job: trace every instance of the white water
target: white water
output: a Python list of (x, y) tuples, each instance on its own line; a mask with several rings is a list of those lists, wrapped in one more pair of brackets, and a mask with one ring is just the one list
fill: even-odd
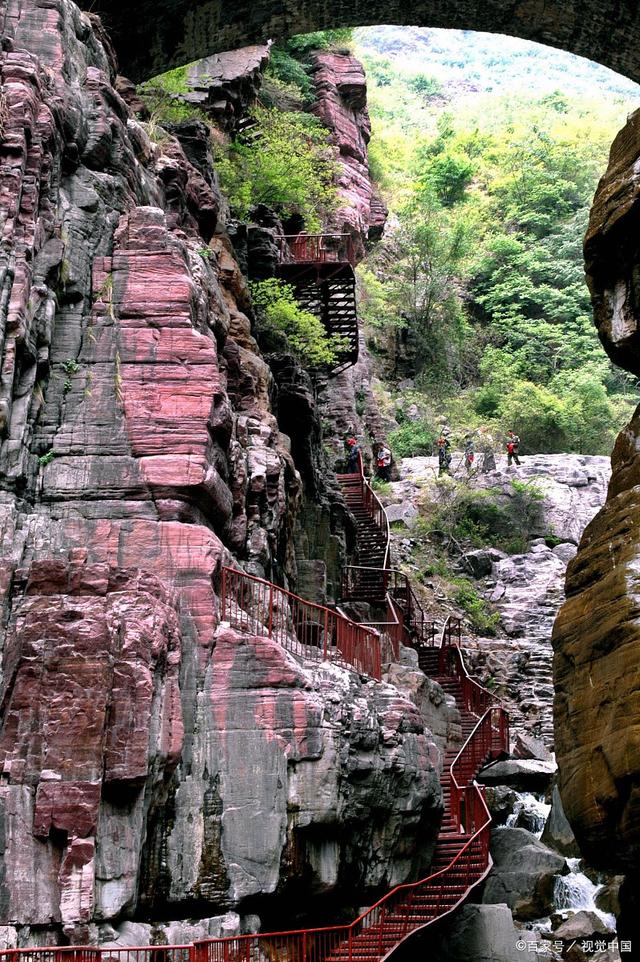
[(591, 912), (597, 915), (610, 931), (615, 932), (616, 926), (616, 920), (612, 914), (601, 911), (596, 905), (596, 899), (603, 886), (593, 883), (580, 869), (582, 860), (575, 858), (568, 858), (567, 863), (571, 871), (568, 875), (556, 877), (554, 893), (554, 902), (558, 911), (568, 911), (572, 912), (585, 911)]
[(518, 801), (514, 803), (513, 813), (507, 817), (506, 827), (524, 827), (538, 838), (540, 837), (551, 808), (551, 804), (546, 804), (534, 795), (529, 793), (521, 793)]

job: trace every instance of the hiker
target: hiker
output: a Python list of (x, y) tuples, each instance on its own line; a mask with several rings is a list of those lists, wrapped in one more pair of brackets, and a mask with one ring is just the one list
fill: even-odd
[(507, 450), (508, 464), (509, 468), (514, 460), (517, 466), (521, 463), (518, 456), (520, 440), (518, 436), (511, 430), (508, 433), (506, 446)]
[(378, 478), (385, 482), (389, 482), (391, 478), (391, 467), (392, 455), (390, 450), (384, 443), (378, 443), (376, 453), (376, 473)]
[(352, 474), (356, 474), (360, 472), (360, 450), (356, 438), (352, 437), (347, 438), (345, 443), (347, 462), (347, 473)]
[(467, 473), (471, 473), (474, 465), (475, 457), (475, 450), (473, 438), (468, 437), (465, 441), (464, 456), (464, 461)]
[(449, 472), (452, 457), (449, 451), (451, 445), (444, 431), (442, 431), (437, 441), (439, 468), (439, 475)]

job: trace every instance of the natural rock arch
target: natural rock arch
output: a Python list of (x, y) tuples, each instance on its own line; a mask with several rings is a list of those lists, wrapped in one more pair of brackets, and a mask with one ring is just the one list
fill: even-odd
[(565, 0), (561, 3), (547, 3), (542, 0), (382, 0), (138, 0), (133, 14), (129, 0), (83, 0), (80, 5), (101, 15), (117, 48), (122, 72), (136, 81), (216, 52), (271, 38), (275, 39), (315, 30), (380, 23), (465, 29), (503, 33), (559, 47), (595, 60), (640, 82), (640, 19), (637, 0)]

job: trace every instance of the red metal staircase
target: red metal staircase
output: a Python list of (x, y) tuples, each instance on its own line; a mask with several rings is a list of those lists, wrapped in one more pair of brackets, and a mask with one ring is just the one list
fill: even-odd
[[(489, 842), (491, 821), (482, 790), (474, 779), (482, 767), (508, 750), (508, 717), (502, 708), (493, 704), (492, 696), (467, 674), (459, 645), (460, 625), (448, 618), (436, 645), (433, 625), (426, 619), (408, 579), (388, 568), (389, 532), (385, 511), (361, 471), (358, 475), (342, 475), (339, 480), (357, 526), (359, 559), (367, 564), (350, 569), (344, 582), (352, 599), (387, 605), (386, 633), (417, 648), (421, 667), (453, 697), (460, 711), (463, 745), (446, 750), (441, 779), (444, 811), (429, 877), (396, 887), (349, 925), (210, 939), (188, 945), (147, 946), (132, 948), (82, 947), (15, 949), (0, 952), (0, 962), (124, 962), (352, 962), (382, 962), (413, 933), (455, 909), (490, 870)], [(298, 657), (334, 658), (357, 670), (380, 678), (380, 634), (337, 613), (298, 598), (276, 586), (232, 569), (224, 570), (222, 614), (243, 630), (272, 637)]]
[(354, 268), (355, 256), (352, 238), (348, 235), (319, 234), (315, 235), (300, 234), (281, 238), (279, 276), (293, 286), (296, 298), (302, 308), (320, 319), (329, 336), (340, 336), (345, 346), (337, 361), (327, 373), (336, 375), (356, 362), (358, 357), (358, 323)]

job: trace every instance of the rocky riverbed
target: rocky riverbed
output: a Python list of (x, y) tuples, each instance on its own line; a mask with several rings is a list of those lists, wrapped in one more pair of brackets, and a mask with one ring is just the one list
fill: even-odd
[[(461, 468), (462, 456), (453, 454), (454, 477), (461, 489), (471, 492), (490, 491), (497, 505), (504, 504), (516, 495), (518, 486), (526, 485), (538, 492), (540, 511), (533, 522), (532, 539), (526, 552), (513, 555), (494, 547), (473, 549), (457, 559), (456, 568), (473, 577), (478, 590), (501, 617), (495, 635), (484, 637), (464, 632), (469, 664), (482, 681), (508, 700), (515, 732), (522, 731), (542, 737), (549, 748), (553, 747), (553, 696), (551, 636), (554, 620), (564, 599), (564, 582), (567, 564), (574, 555), (583, 530), (605, 501), (610, 473), (610, 458), (569, 454), (522, 456), (520, 466), (507, 467), (506, 458), (496, 458), (496, 471), (469, 475)], [(412, 551), (421, 539), (419, 517), (427, 512), (429, 504), (440, 504), (444, 494), (438, 480), (437, 458), (405, 458), (400, 464), (400, 480), (390, 485), (390, 493), (384, 496), (393, 525), (396, 554), (399, 560), (412, 565)], [(449, 485), (444, 496), (449, 496)]]

